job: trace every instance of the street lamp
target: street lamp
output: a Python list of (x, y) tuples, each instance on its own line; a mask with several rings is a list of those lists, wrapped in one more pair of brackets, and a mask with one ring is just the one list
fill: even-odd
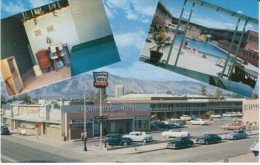
[(86, 130), (86, 104), (85, 91), (84, 92), (84, 131), (83, 135), (84, 139), (84, 151), (87, 151), (86, 140), (87, 142), (87, 138), (86, 135), (87, 137)]

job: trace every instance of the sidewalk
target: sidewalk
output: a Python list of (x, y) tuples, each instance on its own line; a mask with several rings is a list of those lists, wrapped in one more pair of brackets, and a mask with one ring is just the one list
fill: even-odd
[[(88, 145), (87, 143), (87, 154), (94, 155), (105, 155), (110, 154), (108, 155), (129, 154), (135, 154), (153, 151), (156, 151), (165, 149), (166, 145), (165, 143), (165, 145), (160, 142), (158, 143), (148, 144), (144, 145), (140, 144), (135, 146), (121, 147), (113, 147), (105, 148), (103, 145), (101, 150), (99, 145)], [(76, 152), (83, 153), (83, 149), (82, 146), (76, 145), (75, 146), (75, 142), (80, 142), (81, 140), (80, 139), (69, 141), (57, 141), (48, 139), (44, 136), (38, 136), (38, 140), (36, 136), (29, 135), (25, 136), (21, 136), (17, 133), (13, 132), (12, 136), (16, 136), (20, 138), (21, 138), (48, 145), (55, 147), (66, 149), (66, 150)], [(259, 157), (255, 157), (253, 153), (252, 152), (247, 154), (229, 158), (224, 160), (220, 160), (217, 162), (258, 162)], [(260, 130), (252, 130), (247, 132), (249, 136), (255, 135), (258, 135), (259, 131)], [(91, 142), (99, 141), (99, 138), (89, 138), (88, 141)]]

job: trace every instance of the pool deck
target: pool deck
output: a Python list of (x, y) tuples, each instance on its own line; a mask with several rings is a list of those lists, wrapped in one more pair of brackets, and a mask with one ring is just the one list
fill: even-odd
[[(198, 53), (194, 53), (187, 49), (182, 49), (178, 60), (177, 67), (179, 67), (198, 72), (214, 76), (218, 76), (217, 74), (222, 72), (223, 68), (224, 62), (221, 63), (221, 66), (217, 65), (216, 64), (219, 59), (207, 56), (206, 58), (202, 58), (202, 54)], [(143, 49), (141, 53), (141, 56), (148, 59), (150, 58), (150, 48), (151, 48), (156, 45), (155, 44), (151, 39), (152, 42), (146, 42)], [(169, 62), (170, 65), (174, 65), (175, 63), (179, 47), (179, 45), (178, 44), (177, 46), (175, 42), (171, 55)], [(258, 73), (260, 69), (256, 67), (251, 64), (247, 64), (249, 65), (245, 65), (245, 68), (253, 71)], [(162, 62), (166, 63), (169, 50), (169, 47), (162, 52), (164, 53), (161, 62)], [(165, 34), (169, 37), (173, 38), (175, 34), (171, 33), (170, 33)], [(228, 66), (225, 72), (225, 74), (226, 74), (228, 70)]]

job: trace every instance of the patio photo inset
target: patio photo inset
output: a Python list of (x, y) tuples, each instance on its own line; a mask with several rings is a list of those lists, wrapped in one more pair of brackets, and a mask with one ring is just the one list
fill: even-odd
[(165, 0), (163, 0), (158, 3), (141, 55), (139, 59), (144, 62), (198, 80), (209, 84), (247, 97), (251, 97), (258, 78), (259, 68), (258, 19), (247, 16), (240, 13), (229, 10), (200, 0), (183, 0), (177, 3)]
[(8, 95), (11, 96), (26, 92), (67, 79), (80, 74), (120, 61), (120, 57), (118, 52), (102, 0), (61, 0), (42, 6), (5, 18), (1, 18), (1, 73)]

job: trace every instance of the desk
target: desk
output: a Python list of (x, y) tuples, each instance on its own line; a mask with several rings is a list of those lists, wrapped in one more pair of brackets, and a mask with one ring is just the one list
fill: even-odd
[(48, 56), (49, 51), (47, 50), (41, 50), (36, 53), (36, 54), (40, 68), (41, 68), (41, 70), (45, 69), (49, 69), (50, 71), (51, 64), (49, 59)]

